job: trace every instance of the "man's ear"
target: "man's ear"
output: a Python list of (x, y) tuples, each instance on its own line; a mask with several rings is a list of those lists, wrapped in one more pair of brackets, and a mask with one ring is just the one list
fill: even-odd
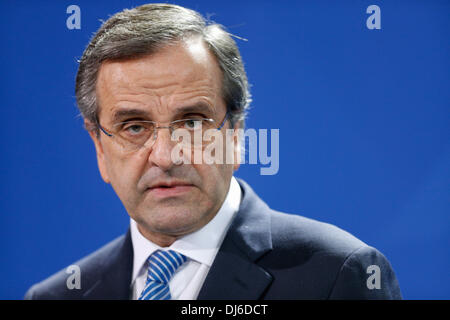
[(92, 128), (92, 124), (86, 120), (85, 121), (85, 127), (88, 128), (88, 132), (90, 136), (94, 143), (96, 151), (98, 166), (101, 175), (103, 180), (106, 182), (104, 183), (110, 183), (109, 175), (108, 175), (105, 157), (102, 144), (101, 143), (99, 134), (97, 130), (93, 129), (90, 128)]

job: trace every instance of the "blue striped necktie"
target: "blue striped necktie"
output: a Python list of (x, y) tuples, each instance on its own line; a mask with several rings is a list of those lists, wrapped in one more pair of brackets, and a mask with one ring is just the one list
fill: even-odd
[(185, 256), (172, 250), (165, 251), (157, 250), (148, 258), (148, 274), (146, 284), (138, 300), (171, 300), (171, 295), (168, 283), (175, 272), (187, 259)]

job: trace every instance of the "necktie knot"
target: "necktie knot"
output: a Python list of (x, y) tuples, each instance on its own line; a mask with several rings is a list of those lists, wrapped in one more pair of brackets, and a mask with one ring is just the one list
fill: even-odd
[(139, 299), (142, 300), (154, 300), (171, 299), (170, 290), (168, 284), (171, 278), (176, 271), (187, 259), (184, 255), (172, 250), (165, 251), (157, 250), (148, 259), (148, 273), (146, 285)]

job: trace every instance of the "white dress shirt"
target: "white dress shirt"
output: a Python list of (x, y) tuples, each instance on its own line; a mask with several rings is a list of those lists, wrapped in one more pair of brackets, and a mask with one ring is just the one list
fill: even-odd
[[(216, 215), (210, 222), (200, 229), (190, 234), (184, 236), (176, 240), (168, 249), (174, 250), (186, 256), (187, 260), (174, 274), (169, 283), (170, 292), (173, 300), (195, 300), (199, 294), (200, 290), (226, 234), (235, 214), (238, 211), (241, 199), (241, 192), (240, 187), (236, 179), (232, 177), (227, 195), (221, 207)], [(131, 236), (134, 254), (132, 281), (131, 284), (131, 299), (138, 299), (146, 283), (148, 265), (147, 258), (157, 250), (162, 248), (144, 237), (138, 229), (135, 221), (131, 218), (130, 225)]]

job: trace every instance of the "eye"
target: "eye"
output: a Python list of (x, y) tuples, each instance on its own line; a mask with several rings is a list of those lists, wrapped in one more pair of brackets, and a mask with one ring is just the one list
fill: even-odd
[(199, 129), (202, 125), (202, 120), (200, 119), (189, 119), (184, 121), (184, 126), (186, 129), (193, 130)]
[(134, 123), (129, 123), (124, 126), (122, 130), (124, 130), (127, 134), (136, 135), (140, 134), (146, 129), (144, 125), (140, 123), (136, 122), (132, 122)]
[(132, 133), (136, 134), (141, 132), (143, 128), (142, 126), (138, 125), (133, 125), (127, 128), (129, 129), (126, 129)]

